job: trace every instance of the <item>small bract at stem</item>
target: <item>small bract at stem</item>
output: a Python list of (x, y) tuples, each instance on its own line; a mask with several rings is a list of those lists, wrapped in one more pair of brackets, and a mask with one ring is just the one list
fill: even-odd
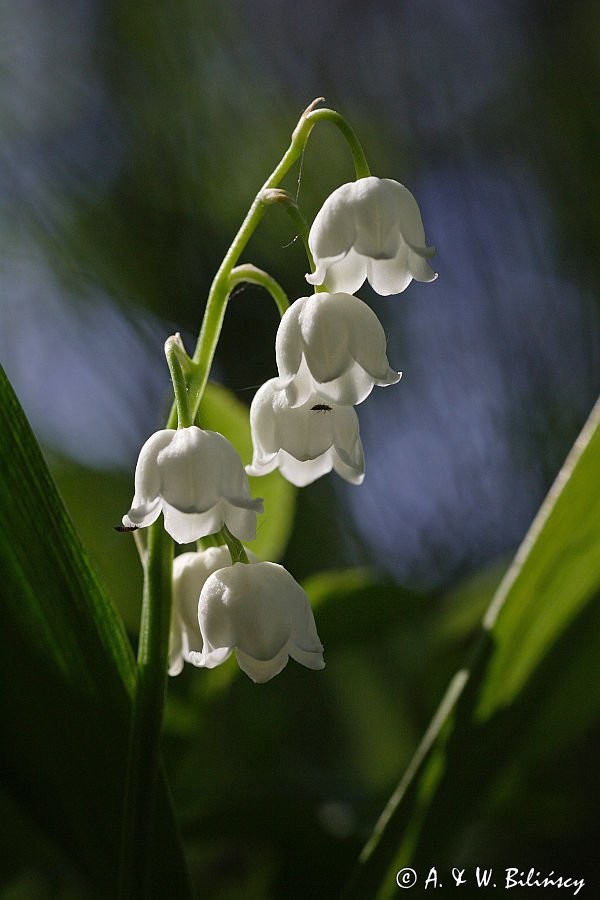
[(186, 353), (179, 332), (166, 340), (165, 345), (165, 354), (170, 373), (174, 391), (179, 429), (189, 427), (193, 420), (190, 409), (188, 395), (188, 388), (184, 371), (184, 365), (190, 372), (192, 364)]

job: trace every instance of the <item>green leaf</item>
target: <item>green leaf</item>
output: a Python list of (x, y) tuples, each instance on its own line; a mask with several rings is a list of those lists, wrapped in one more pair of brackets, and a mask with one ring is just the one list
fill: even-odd
[[(282, 556), (292, 531), (295, 506), (296, 489), (276, 471), (267, 476), (249, 478), (252, 496), (264, 497), (265, 512), (258, 522), (257, 537), (251, 548), (260, 559), (277, 560)], [(245, 465), (252, 461), (252, 444), (248, 408), (223, 386), (208, 382), (200, 406), (199, 418), (203, 428), (220, 432), (234, 445)]]
[(600, 409), (599, 402), (566, 461), (488, 609), (473, 651), (453, 680), (412, 761), (382, 815), (364, 851), (347, 896), (397, 897), (396, 872), (405, 865), (426, 872), (434, 860), (438, 868), (483, 863), (471, 856), (479, 838), (490, 859), (490, 845), (500, 854), (505, 839), (518, 831), (529, 783), (535, 778), (537, 768), (552, 763), (560, 768), (561, 754), (581, 738), (599, 713), (600, 699), (593, 686), (600, 683), (600, 611), (594, 603), (600, 587)]
[[(5, 687), (0, 698), (0, 717), (5, 731), (0, 746), (0, 763), (6, 795), (46, 839), (57, 846), (85, 886), (85, 896), (110, 896), (114, 888), (119, 850), (123, 780), (135, 666), (123, 625), (100, 587), (53, 482), (34, 437), (4, 373), (0, 367), (0, 560), (3, 626), (0, 632), (0, 678)], [(161, 862), (156, 874), (156, 897), (186, 896), (186, 875), (164, 783), (159, 790)]]

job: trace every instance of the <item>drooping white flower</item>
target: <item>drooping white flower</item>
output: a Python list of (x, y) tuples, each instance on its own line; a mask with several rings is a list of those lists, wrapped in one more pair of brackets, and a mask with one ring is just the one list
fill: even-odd
[(390, 369), (387, 357), (385, 332), (374, 312), (363, 301), (346, 293), (321, 293), (298, 299), (288, 308), (281, 320), (276, 337), (276, 357), (280, 377), (292, 406), (304, 403), (315, 391), (328, 401), (343, 405), (352, 405), (362, 402), (376, 385), (384, 386), (397, 383), (402, 375)]
[(404, 291), (413, 279), (427, 283), (438, 277), (426, 261), (435, 254), (435, 248), (426, 246), (423, 222), (416, 200), (408, 189), (396, 181), (369, 176), (340, 186), (328, 197), (316, 217), (310, 230), (308, 241), (317, 270), (306, 278), (308, 282), (316, 285), (325, 284), (329, 291), (355, 293), (367, 279), (375, 291), (382, 295), (396, 294)]
[(250, 418), (253, 443), (253, 461), (245, 470), (251, 475), (265, 475), (278, 467), (287, 480), (299, 487), (305, 486), (333, 469), (344, 479), (357, 485), (364, 480), (364, 457), (359, 434), (358, 419), (353, 407), (338, 405), (314, 393), (302, 405), (291, 407), (285, 387), (279, 379), (273, 378), (263, 384), (256, 394), (251, 405)]
[[(173, 564), (173, 593), (169, 648), (169, 674), (174, 677), (182, 671), (185, 662), (189, 662), (189, 655), (192, 650), (200, 648), (202, 639), (198, 619), (198, 607), (201, 590), (209, 576), (221, 568), (231, 565), (231, 557), (227, 547), (224, 545), (195, 552), (186, 552), (175, 557)], [(248, 558), (253, 562), (257, 562), (255, 555), (247, 549)]]
[(238, 453), (222, 435), (192, 426), (176, 430), (164, 429), (153, 434), (141, 448), (135, 472), (135, 493), (131, 508), (122, 520), (124, 527), (151, 525), (163, 511), (165, 529), (177, 543), (189, 543), (220, 530), (225, 523), (230, 531), (241, 540), (254, 541), (256, 534), (256, 514), (263, 511), (262, 499), (251, 499), (248, 480)]
[(198, 619), (203, 641), (202, 652), (189, 652), (189, 661), (195, 665), (212, 668), (224, 662), (234, 651), (240, 668), (255, 682), (264, 683), (279, 673), (286, 665), (289, 657), (312, 669), (324, 668), (323, 648), (317, 634), (315, 622), (307, 595), (286, 569), (274, 562), (240, 563), (220, 569), (209, 577), (202, 588), (198, 608)]
[(195, 552), (187, 552), (176, 556), (173, 562), (173, 594), (169, 649), (169, 675), (177, 675), (182, 671), (184, 662), (188, 661), (190, 651), (201, 646), (201, 635), (198, 622), (198, 604), (201, 591), (208, 577), (216, 571), (231, 564), (231, 558), (227, 546), (218, 546)]

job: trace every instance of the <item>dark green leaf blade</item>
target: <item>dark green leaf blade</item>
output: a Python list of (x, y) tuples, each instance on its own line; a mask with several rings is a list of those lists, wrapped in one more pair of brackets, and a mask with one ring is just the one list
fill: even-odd
[[(122, 623), (100, 587), (53, 482), (36, 441), (5, 374), (0, 367), (0, 562), (3, 626), (0, 632), (0, 678), (4, 687), (0, 700), (0, 718), (4, 731), (0, 747), (0, 765), (7, 794), (69, 861), (76, 875), (86, 886), (86, 895), (110, 896), (114, 889), (119, 850), (123, 779), (135, 669), (133, 657)], [(187, 897), (186, 877), (166, 790), (159, 785), (159, 826), (165, 854), (156, 881), (157, 896), (168, 897), (174, 888)]]

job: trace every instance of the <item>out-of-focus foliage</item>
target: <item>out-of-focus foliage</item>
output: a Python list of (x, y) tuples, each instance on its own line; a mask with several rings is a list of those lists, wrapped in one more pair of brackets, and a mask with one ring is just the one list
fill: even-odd
[[(564, 755), (598, 724), (599, 692), (585, 687), (600, 684), (600, 663), (598, 657), (600, 570), (600, 496), (595, 488), (600, 479), (600, 401), (564, 466), (487, 611), (475, 650), (453, 681), (442, 704), (434, 732), (423, 740), (410, 778), (404, 777), (368, 848), (350, 896), (393, 897), (397, 891), (395, 873), (408, 864), (423, 872), (433, 858), (440, 870), (469, 865), (474, 858), (493, 866), (515, 853), (512, 863), (527, 870), (527, 852), (513, 849), (505, 828), (526, 814), (531, 798), (524, 788), (530, 778), (538, 785), (541, 771), (550, 772)], [(533, 846), (563, 833), (565, 815), (576, 815), (591, 825), (596, 810), (587, 793), (563, 794), (531, 834)], [(593, 843), (578, 835), (564, 843), (559, 855), (548, 857), (547, 868), (593, 876)], [(460, 807), (460, 830), (451, 830), (447, 825)], [(536, 870), (545, 865), (536, 857)]]
[[(4, 856), (4, 881), (25, 871), (35, 881), (35, 864), (53, 871), (52, 880), (62, 873), (69, 888), (87, 895), (109, 896), (115, 889), (119, 854), (122, 799), (131, 696), (135, 677), (134, 661), (122, 624), (100, 586), (57, 493), (34, 438), (4, 374), (0, 368), (0, 570), (2, 574), (3, 623), (0, 656), (1, 681), (4, 686), (0, 708), (3, 737), (1, 747), (3, 832), (10, 838)], [(156, 834), (165, 856), (153, 875), (158, 897), (185, 884), (185, 871), (166, 790), (159, 786), (160, 823)]]

